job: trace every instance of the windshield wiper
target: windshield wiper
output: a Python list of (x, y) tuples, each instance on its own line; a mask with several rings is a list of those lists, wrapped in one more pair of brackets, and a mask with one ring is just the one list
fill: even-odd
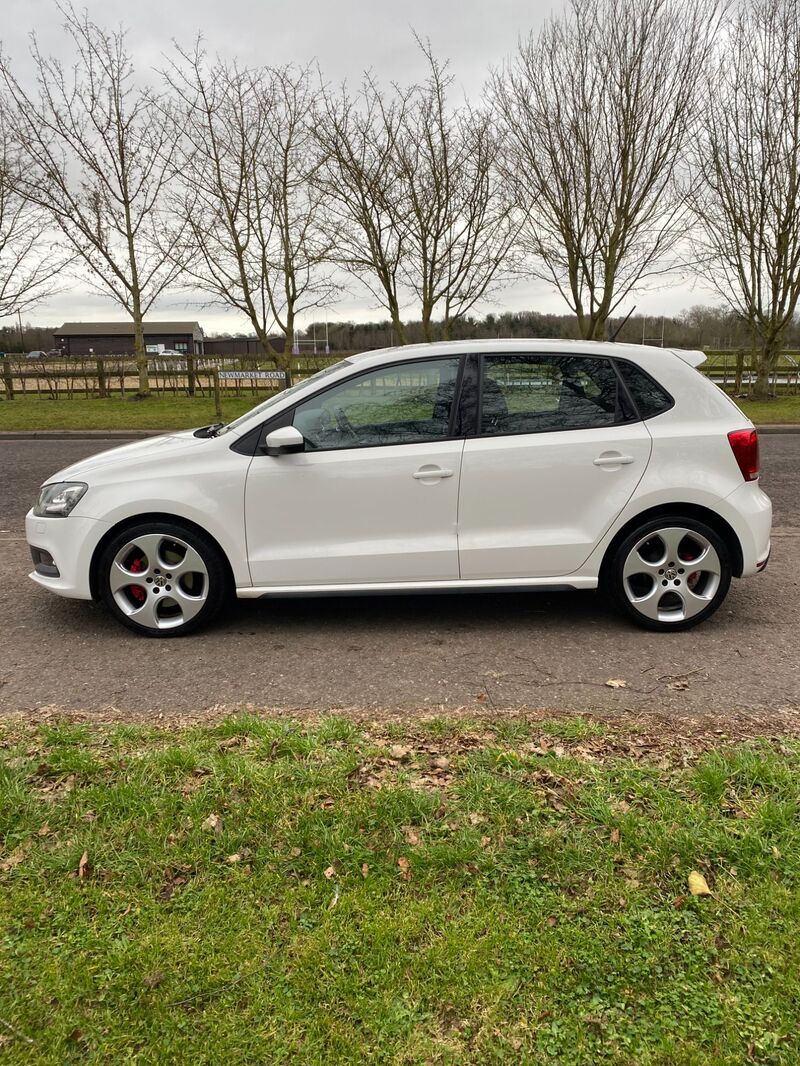
[(200, 438), (208, 438), (217, 436), (219, 432), (226, 424), (222, 422), (218, 422), (198, 429), (194, 431), (193, 436)]

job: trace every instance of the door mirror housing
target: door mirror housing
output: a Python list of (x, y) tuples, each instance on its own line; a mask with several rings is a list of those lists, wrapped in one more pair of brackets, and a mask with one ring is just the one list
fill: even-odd
[(298, 429), (292, 426), (286, 426), (273, 430), (265, 435), (263, 448), (267, 455), (277, 457), (282, 455), (303, 452), (305, 448), (305, 439)]

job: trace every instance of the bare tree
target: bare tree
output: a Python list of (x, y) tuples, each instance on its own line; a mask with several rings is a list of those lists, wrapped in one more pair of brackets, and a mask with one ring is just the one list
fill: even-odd
[(30, 95), (11, 71), (7, 58), (0, 59), (0, 71), (15, 105), (12, 119), (23, 150), (20, 189), (29, 203), (49, 213), (96, 290), (111, 297), (132, 317), (136, 352), (140, 367), (140, 394), (148, 394), (143, 319), (157, 298), (178, 277), (175, 250), (181, 243), (183, 233), (174, 231), (164, 213), (165, 191), (174, 173), (173, 128), (165, 119), (164, 104), (151, 89), (137, 87), (124, 31), (109, 33), (70, 7), (60, 7), (77, 59), (68, 73), (58, 60), (42, 56), (34, 37), (32, 51), (38, 79), (38, 96)]
[(61, 249), (53, 248), (48, 232), (49, 219), (46, 213), (29, 202), (20, 194), (23, 164), (19, 146), (12, 137), (7, 122), (7, 102), (0, 96), (0, 318), (24, 310), (55, 291), (55, 279), (65, 267), (67, 258)]
[(452, 110), (446, 98), (453, 81), (445, 66), (436, 60), (428, 43), (419, 42), (429, 64), (429, 78), (406, 93), (402, 115), (402, 135), (398, 140), (403, 190), (410, 206), (403, 269), (404, 277), (420, 303), (425, 340), (434, 340), (434, 316), (440, 313), (442, 338), (448, 339), (453, 325), (469, 313), (480, 300), (499, 288), (510, 277), (513, 265), (512, 254), (518, 231), (510, 201), (497, 171), (498, 142), (490, 114), (465, 104)]
[(410, 229), (410, 209), (402, 180), (398, 142), (402, 136), (407, 99), (399, 93), (387, 100), (372, 77), (366, 76), (357, 97), (353, 98), (344, 86), (337, 95), (325, 90), (316, 128), (324, 160), (316, 181), (325, 194), (327, 226), (335, 238), (336, 262), (362, 283), (389, 315), (398, 342), (403, 345), (407, 341), (401, 314), (403, 299), (403, 267)]
[(497, 290), (510, 275), (516, 230), (511, 206), (496, 169), (498, 145), (490, 115), (465, 104), (453, 109), (447, 99), (452, 80), (446, 65), (437, 60), (428, 44), (418, 40), (430, 68), (426, 81), (384, 92), (372, 76), (366, 76), (355, 99), (344, 90), (336, 96), (325, 95), (326, 108), (318, 124), (318, 136), (324, 145), (327, 159), (324, 182), (338, 231), (339, 262), (364, 283), (389, 314), (400, 344), (407, 340), (400, 309), (404, 303), (418, 302), (426, 340), (450, 336), (451, 328), (491, 292)]
[[(175, 117), (183, 133), (180, 139), (184, 190), (179, 208), (199, 254), (183, 271), (191, 282), (220, 302), (246, 315), (266, 354), (288, 367), (297, 316), (312, 309), (329, 304), (337, 292), (329, 270), (330, 240), (321, 225), (321, 191), (314, 181), (320, 155), (312, 126), (314, 95), (309, 70), (291, 67), (245, 70), (218, 60), (210, 66), (199, 43), (192, 53), (180, 52), (184, 66), (165, 74), (179, 102)], [(276, 352), (268, 337), (277, 329), (285, 336), (283, 353)]]
[(568, 12), (547, 22), (539, 35), (522, 43), (516, 56), (492, 78), (493, 97), (504, 137), (504, 173), (526, 218), (524, 233), (534, 275), (552, 283), (576, 314), (583, 338), (603, 338), (608, 317), (626, 296), (649, 279), (675, 269), (674, 251), (687, 230), (685, 192), (679, 174), (685, 149), (696, 120), (698, 88), (718, 21), (716, 0), (572, 0)]
[(733, 12), (725, 45), (706, 84), (708, 104), (696, 142), (695, 163), (698, 180), (692, 202), (700, 224), (699, 249), (700, 268), (728, 304), (748, 324), (757, 353), (757, 375), (754, 393), (759, 399), (769, 397), (769, 379), (795, 315), (800, 295), (800, 10), (795, 0), (749, 0)]

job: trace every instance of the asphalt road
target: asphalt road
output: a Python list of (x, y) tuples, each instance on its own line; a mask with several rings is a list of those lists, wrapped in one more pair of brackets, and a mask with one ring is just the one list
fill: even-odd
[[(101, 607), (56, 598), (28, 581), (30, 561), (23, 534), (23, 517), (41, 482), (58, 468), (105, 447), (103, 441), (0, 441), (0, 711), (56, 706), (71, 710), (196, 711), (219, 705), (315, 710), (350, 708), (398, 710), (471, 707), (520, 707), (695, 715), (800, 711), (800, 434), (762, 436), (763, 485), (775, 504), (773, 555), (768, 571), (759, 577), (734, 583), (726, 604), (709, 623), (686, 633), (652, 634), (630, 627), (596, 593), (456, 595), (241, 602), (213, 628), (183, 641), (156, 641), (139, 638), (111, 622)], [(611, 689), (606, 680), (625, 679), (626, 688)]]

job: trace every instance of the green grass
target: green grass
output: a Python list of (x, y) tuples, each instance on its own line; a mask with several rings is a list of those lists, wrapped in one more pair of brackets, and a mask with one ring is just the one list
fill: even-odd
[(737, 404), (755, 425), (776, 424), (800, 424), (800, 396), (786, 396), (766, 401), (736, 400)]
[[(0, 1047), (4, 1062), (480, 1063), (503, 1062), (707, 1066), (800, 1061), (800, 742), (745, 742), (707, 753), (642, 749), (619, 725), (609, 732), (583, 719), (550, 723), (440, 721), (382, 731), (335, 718), (308, 725), (246, 717), (203, 728), (59, 725), (37, 727), (5, 723), (0, 740)], [(692, 898), (686, 884), (691, 870), (703, 872), (714, 895)]]
[[(169, 430), (190, 428), (216, 421), (212, 399), (181, 397), (152, 397), (141, 402), (131, 398), (91, 399), (80, 398), (52, 400), (18, 396), (12, 401), (0, 400), (0, 430), (160, 429)], [(755, 424), (800, 424), (800, 396), (792, 396), (763, 402), (737, 401), (742, 409)], [(229, 421), (244, 413), (261, 400), (263, 395), (223, 399), (223, 420)]]
[[(167, 430), (187, 429), (217, 421), (212, 398), (168, 397), (154, 396), (137, 402), (133, 397), (101, 399), (69, 398), (52, 399), (24, 398), (17, 396), (10, 402), (6, 400), (0, 402), (0, 430), (162, 429)], [(264, 399), (265, 395), (224, 398), (222, 404), (222, 417), (224, 421), (231, 421)]]

